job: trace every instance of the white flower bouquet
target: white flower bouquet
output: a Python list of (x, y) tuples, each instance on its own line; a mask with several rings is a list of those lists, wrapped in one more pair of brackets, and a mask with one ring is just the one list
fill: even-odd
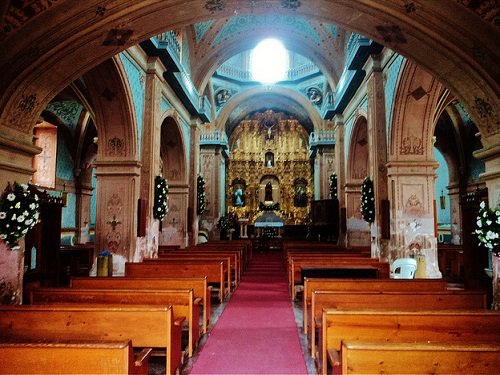
[(500, 251), (500, 207), (493, 209), (489, 209), (483, 200), (480, 204), (480, 208), (476, 223), (477, 227), (475, 232), (481, 244), (488, 249), (493, 251), (498, 254)]
[(0, 239), (7, 243), (13, 251), (19, 249), (18, 240), (27, 234), (29, 229), (33, 228), (39, 220), (39, 197), (31, 186), (14, 182), (13, 186), (9, 183), (0, 198)]

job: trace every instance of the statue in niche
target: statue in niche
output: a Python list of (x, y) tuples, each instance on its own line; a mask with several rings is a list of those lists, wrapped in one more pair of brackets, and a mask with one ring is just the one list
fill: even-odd
[(240, 187), (239, 187), (235, 190), (234, 197), (234, 205), (238, 207), (243, 207), (244, 205), (244, 198), (243, 189)]
[(307, 199), (306, 192), (304, 186), (299, 186), (296, 188), (295, 199), (294, 197), (295, 202), (294, 202), (296, 207), (306, 207), (307, 205)]
[(265, 186), (265, 202), (273, 202), (272, 190), (272, 186), (271, 182), (267, 182)]
[(267, 152), (265, 156), (265, 166), (269, 168), (274, 166), (274, 156), (272, 152)]

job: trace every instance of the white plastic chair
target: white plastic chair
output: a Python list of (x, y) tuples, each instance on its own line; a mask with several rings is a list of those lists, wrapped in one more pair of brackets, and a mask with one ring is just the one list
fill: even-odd
[(415, 272), (417, 268), (417, 261), (412, 258), (401, 258), (394, 261), (391, 266), (391, 272), (392, 278), (397, 279), (413, 279), (415, 275)]

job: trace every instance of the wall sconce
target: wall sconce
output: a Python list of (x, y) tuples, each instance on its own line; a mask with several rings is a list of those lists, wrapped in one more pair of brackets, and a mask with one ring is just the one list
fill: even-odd
[(444, 194), (443, 190), (441, 191), (440, 202), (440, 206), (443, 211), (446, 207), (446, 198)]

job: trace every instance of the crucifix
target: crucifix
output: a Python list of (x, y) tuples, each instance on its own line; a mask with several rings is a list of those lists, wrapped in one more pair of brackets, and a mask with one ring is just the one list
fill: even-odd
[(110, 224), (112, 226), (112, 230), (115, 231), (117, 225), (122, 223), (120, 222), (122, 221), (117, 221), (116, 219), (116, 215), (113, 215), (113, 219), (112, 221), (108, 221), (107, 224)]

